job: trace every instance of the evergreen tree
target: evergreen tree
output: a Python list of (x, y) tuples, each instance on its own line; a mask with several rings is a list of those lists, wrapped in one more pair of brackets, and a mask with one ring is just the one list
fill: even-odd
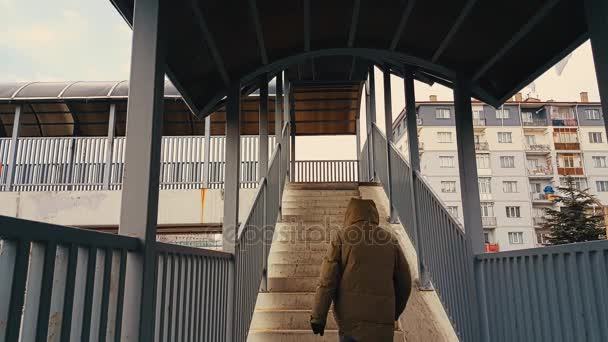
[(545, 221), (543, 228), (550, 231), (548, 239), (551, 244), (555, 245), (596, 240), (600, 239), (605, 233), (605, 228), (602, 214), (597, 215), (593, 213), (593, 207), (597, 202), (592, 195), (588, 193), (588, 189), (580, 190), (575, 187), (573, 178), (569, 176), (566, 179), (566, 184), (557, 188), (553, 204), (557, 205), (557, 209), (551, 208), (545, 208)]

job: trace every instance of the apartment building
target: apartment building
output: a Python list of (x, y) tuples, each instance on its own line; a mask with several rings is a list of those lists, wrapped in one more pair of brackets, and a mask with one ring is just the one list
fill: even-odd
[[(483, 226), (487, 251), (510, 250), (540, 246), (546, 243), (547, 232), (542, 230), (544, 208), (552, 205), (550, 198), (553, 191), (564, 182), (566, 176), (572, 175), (581, 189), (587, 188), (604, 205), (608, 205), (608, 146), (600, 104), (589, 102), (587, 94), (582, 92), (580, 102), (541, 101), (534, 98), (523, 99), (519, 94), (511, 101), (497, 109), (480, 102), (473, 102), (473, 117)], [(421, 172), (454, 216), (462, 220), (462, 211), (453, 102), (438, 101), (434, 95), (427, 101), (417, 103), (418, 133), (420, 144)], [(393, 124), (395, 144), (404, 155), (408, 155), (405, 116), (403, 111)]]

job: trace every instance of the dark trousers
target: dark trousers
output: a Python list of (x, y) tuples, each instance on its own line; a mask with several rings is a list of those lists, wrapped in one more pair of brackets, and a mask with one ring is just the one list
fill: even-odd
[(342, 342), (358, 342), (355, 339), (349, 336), (340, 334), (339, 337), (339, 341)]

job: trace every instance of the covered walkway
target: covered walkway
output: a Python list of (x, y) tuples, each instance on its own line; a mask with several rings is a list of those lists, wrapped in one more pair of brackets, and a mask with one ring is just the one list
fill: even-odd
[[(471, 96), (497, 107), (587, 39), (591, 39), (605, 119), (608, 113), (608, 2), (601, 0), (553, 0), (493, 2), (468, 0), (448, 1), (300, 1), (296, 2), (258, 1), (139, 0), (111, 0), (134, 30), (130, 83), (127, 111), (121, 221), (117, 236), (0, 217), (3, 252), (0, 267), (8, 273), (11, 285), (0, 290), (0, 340), (45, 340), (52, 329), (63, 338), (133, 341), (169, 340), (246, 341), (261, 283), (265, 281), (270, 240), (282, 212), (283, 194), (287, 182), (294, 177), (294, 137), (311, 129), (296, 114), (309, 93), (359, 93), (365, 89), (366, 142), (361, 148), (360, 180), (380, 182), (389, 200), (390, 222), (402, 222), (417, 249), (420, 290), (436, 290), (461, 341), (532, 341), (577, 340), (600, 341), (608, 340), (608, 296), (603, 292), (607, 285), (608, 242), (604, 241), (485, 255), (484, 251), (475, 152)], [(185, 104), (200, 120), (224, 108), (226, 137), (224, 189), (223, 251), (211, 251), (156, 242), (161, 146), (163, 132), (165, 73), (182, 96)], [(464, 220), (464, 228), (453, 219), (419, 174), (418, 147), (415, 108), (414, 79), (454, 88), (457, 139)], [(255, 200), (245, 220), (239, 223), (240, 136), (245, 125), (242, 98), (259, 88), (259, 177)], [(404, 77), (410, 161), (403, 159), (392, 144), (390, 74)], [(323, 132), (357, 132), (358, 98), (341, 111), (348, 116), (335, 125), (326, 110), (312, 126)], [(385, 130), (376, 127), (375, 83), (372, 67), (379, 66), (384, 73)], [(274, 126), (269, 125), (269, 80), (276, 78)], [(276, 148), (269, 154), (269, 131), (274, 132)], [(62, 312), (59, 331), (55, 320), (51, 312)], [(19, 124), (10, 138), (19, 137)], [(508, 12), (509, 20), (496, 21)], [(16, 105), (15, 118), (23, 113)], [(10, 96), (19, 97), (18, 89)]]

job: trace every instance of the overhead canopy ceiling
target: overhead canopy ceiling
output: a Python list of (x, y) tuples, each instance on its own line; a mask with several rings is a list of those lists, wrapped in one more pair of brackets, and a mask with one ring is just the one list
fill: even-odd
[[(473, 92), (476, 97), (496, 107), (582, 43), (588, 37), (581, 0), (520, 0), (498, 1), (450, 0), (341, 0), (321, 1), (299, 0), (295, 1), (189, 0), (167, 1), (168, 51), (169, 74), (195, 112), (202, 116), (209, 113), (225, 95), (228, 85), (239, 79), (244, 86), (255, 81), (255, 77), (266, 72), (273, 73), (288, 68), (291, 80), (314, 79), (315, 70), (332, 71), (325, 66), (336, 62), (322, 56), (350, 56), (352, 61), (341, 65), (355, 66), (368, 63), (387, 64), (397, 73), (405, 64), (416, 68), (417, 74), (449, 86), (457, 73), (473, 79)], [(133, 0), (111, 0), (127, 22), (132, 23)], [(358, 79), (356, 70), (352, 79)]]
[[(0, 84), (0, 137), (11, 136), (16, 105), (22, 106), (20, 135), (24, 137), (65, 136), (106, 136), (109, 120), (110, 104), (116, 104), (115, 136), (124, 136), (126, 127), (128, 84), (127, 80), (119, 82), (58, 82), (8, 83)], [(293, 86), (293, 102), (295, 117), (295, 131), (297, 135), (333, 135), (356, 134), (355, 120), (358, 115), (362, 84), (358, 82), (347, 82), (319, 85), (318, 83), (296, 82)], [(165, 86), (165, 96), (163, 134), (167, 136), (204, 135), (205, 121), (193, 115), (174, 87), (168, 82)], [(259, 131), (259, 96), (255, 93), (243, 97), (241, 107), (241, 135), (257, 135)], [(224, 101), (219, 101), (211, 117), (211, 135), (224, 135), (226, 127)], [(274, 134), (275, 115), (274, 82), (269, 86), (269, 133)]]

